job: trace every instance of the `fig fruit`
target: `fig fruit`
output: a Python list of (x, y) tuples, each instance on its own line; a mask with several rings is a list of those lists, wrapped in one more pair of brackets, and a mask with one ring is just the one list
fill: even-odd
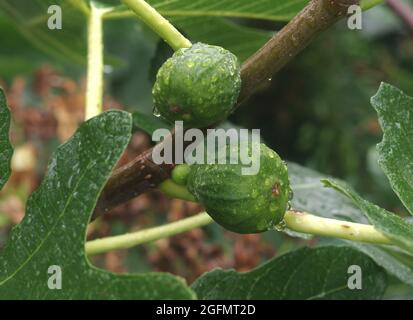
[(227, 229), (237, 233), (259, 233), (272, 229), (281, 222), (287, 209), (291, 192), (289, 181), (287, 166), (277, 153), (263, 144), (259, 144), (260, 153), (259, 157), (260, 165), (258, 173), (254, 175), (245, 175), (242, 170), (243, 164), (230, 164), (228, 155), (227, 164), (191, 164), (187, 179), (187, 188), (202, 205), (213, 219)]
[(183, 121), (185, 127), (206, 127), (225, 119), (229, 114), (239, 95), (241, 87), (240, 67), (236, 56), (224, 48), (196, 42), (191, 48), (184, 48), (176, 51), (172, 57), (165, 62), (159, 70), (153, 89), (153, 94), (155, 110), (154, 112), (170, 122)]

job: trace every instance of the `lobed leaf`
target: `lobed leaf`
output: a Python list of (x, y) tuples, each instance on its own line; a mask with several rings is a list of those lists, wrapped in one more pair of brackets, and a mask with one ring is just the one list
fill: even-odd
[[(46, 177), (39, 188), (28, 200), (26, 214), (22, 222), (13, 229), (10, 237), (0, 257), (0, 299), (164, 299), (193, 298), (194, 294), (181, 278), (162, 273), (130, 274), (120, 275), (98, 269), (92, 266), (85, 255), (85, 235), (87, 226), (98, 197), (113, 168), (129, 141), (131, 134), (132, 123), (130, 114), (119, 111), (109, 111), (84, 123), (70, 140), (58, 148), (51, 160)], [(49, 288), (50, 269), (53, 265), (60, 267), (62, 274), (62, 286), (60, 290)]]

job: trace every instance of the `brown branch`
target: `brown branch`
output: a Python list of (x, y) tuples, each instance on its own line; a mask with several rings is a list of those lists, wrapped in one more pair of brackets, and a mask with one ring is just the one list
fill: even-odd
[(347, 15), (348, 7), (359, 2), (354, 0), (330, 0), (326, 1), (322, 0), (313, 0), (293, 19), (279, 32), (250, 58), (244, 64), (242, 70), (243, 89), (240, 98), (241, 102), (242, 101), (252, 95), (258, 86), (269, 79), (290, 61), (299, 53), (322, 31), (326, 29), (343, 17)]
[(400, 0), (387, 0), (387, 4), (403, 21), (408, 28), (409, 32), (413, 34), (413, 10), (411, 6), (406, 3), (405, 3)]
[[(257, 90), (263, 82), (274, 75), (300, 52), (323, 30), (334, 24), (338, 20), (347, 15), (347, 10), (350, 5), (357, 4), (359, 0), (312, 0), (304, 9), (281, 30), (277, 33), (259, 50), (243, 64), (241, 76), (243, 85), (239, 99), (234, 110)], [(95, 217), (128, 200), (141, 194), (151, 188), (155, 188), (158, 184), (170, 176), (173, 165), (166, 165), (158, 166), (152, 162), (152, 148), (126, 165), (116, 170), (110, 178), (102, 193), (95, 210), (94, 217)]]
[(143, 193), (151, 188), (155, 188), (161, 182), (169, 178), (173, 165), (158, 165), (152, 162), (152, 153), (153, 147), (140, 155), (132, 161), (114, 171), (107, 183), (99, 199), (94, 212), (93, 218), (107, 212), (111, 209)]

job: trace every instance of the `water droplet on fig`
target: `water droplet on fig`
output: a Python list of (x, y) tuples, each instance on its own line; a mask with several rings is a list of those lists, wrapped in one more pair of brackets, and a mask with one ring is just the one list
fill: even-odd
[(159, 111), (156, 106), (153, 108), (153, 115), (156, 117), (160, 117), (161, 115)]

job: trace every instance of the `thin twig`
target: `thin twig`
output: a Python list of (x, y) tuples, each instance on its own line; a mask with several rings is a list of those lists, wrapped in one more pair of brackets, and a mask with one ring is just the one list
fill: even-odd
[[(243, 84), (240, 96), (234, 110), (257, 90), (260, 84), (273, 76), (299, 53), (323, 30), (332, 25), (341, 18), (347, 15), (349, 5), (359, 4), (359, 0), (312, 0), (296, 17), (265, 44), (260, 50), (244, 63), (241, 73)], [(169, 178), (173, 165), (166, 165), (158, 166), (152, 162), (152, 148), (126, 165), (116, 170), (109, 180), (98, 202), (94, 215), (95, 217), (128, 200), (141, 194), (151, 188), (155, 187), (161, 182)]]

